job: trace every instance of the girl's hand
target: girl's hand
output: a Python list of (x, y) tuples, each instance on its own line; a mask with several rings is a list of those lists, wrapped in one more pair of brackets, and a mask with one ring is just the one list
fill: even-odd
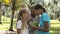
[(36, 30), (37, 28), (38, 27), (31, 26), (31, 29)]
[(31, 27), (31, 29), (36, 30), (34, 27)]

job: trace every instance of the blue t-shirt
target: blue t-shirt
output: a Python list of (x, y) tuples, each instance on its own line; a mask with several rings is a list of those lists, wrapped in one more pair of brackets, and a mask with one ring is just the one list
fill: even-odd
[[(40, 18), (39, 20), (39, 24), (41, 28), (44, 28), (44, 21), (47, 21), (50, 26), (50, 18), (48, 14), (47, 13), (43, 13)], [(49, 32), (45, 32), (41, 30), (38, 30), (38, 34), (51, 34)]]

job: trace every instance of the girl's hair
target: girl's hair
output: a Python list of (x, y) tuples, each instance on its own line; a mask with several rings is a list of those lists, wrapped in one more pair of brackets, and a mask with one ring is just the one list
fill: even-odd
[(36, 15), (33, 13), (33, 10), (31, 10), (31, 14), (30, 14), (32, 18), (35, 18)]
[(18, 16), (17, 23), (20, 19), (22, 22), (22, 28), (21, 27), (22, 31), (26, 26), (26, 22), (25, 24), (24, 21), (22, 21), (23, 18), (22, 19), (22, 14), (26, 13), (28, 10), (25, 8), (23, 8), (19, 11)]
[(35, 5), (34, 3), (30, 8), (31, 12), (31, 17), (34, 18), (35, 18), (36, 15), (35, 15), (33, 10)]
[(22, 14), (26, 13), (27, 9), (23, 8), (19, 11), (18, 16), (18, 17), (17, 21), (22, 19), (21, 16), (22, 18)]
[(46, 9), (42, 6), (40, 4), (36, 4), (34, 7), (35, 10), (42, 9), (43, 9), (43, 12), (46, 12)]
[(39, 4), (36, 4), (34, 7), (35, 10), (42, 9), (44, 8)]
[(43, 8), (43, 12), (47, 13), (45, 8)]

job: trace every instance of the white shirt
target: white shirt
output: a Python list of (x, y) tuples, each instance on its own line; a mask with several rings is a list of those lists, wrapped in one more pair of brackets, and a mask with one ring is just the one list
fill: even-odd
[[(22, 27), (22, 23), (20, 19), (17, 23), (17, 29), (21, 29)], [(21, 30), (21, 34), (28, 34), (28, 28), (24, 28), (24, 30)], [(28, 27), (28, 26), (27, 25), (27, 27)]]

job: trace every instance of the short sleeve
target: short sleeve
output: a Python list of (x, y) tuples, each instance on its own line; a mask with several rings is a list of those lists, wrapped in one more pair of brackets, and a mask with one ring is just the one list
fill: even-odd
[(43, 17), (43, 21), (45, 21), (49, 22), (50, 20), (50, 18), (48, 14), (44, 14)]
[(21, 29), (22, 23), (23, 22), (19, 21), (17, 23), (17, 29)]

